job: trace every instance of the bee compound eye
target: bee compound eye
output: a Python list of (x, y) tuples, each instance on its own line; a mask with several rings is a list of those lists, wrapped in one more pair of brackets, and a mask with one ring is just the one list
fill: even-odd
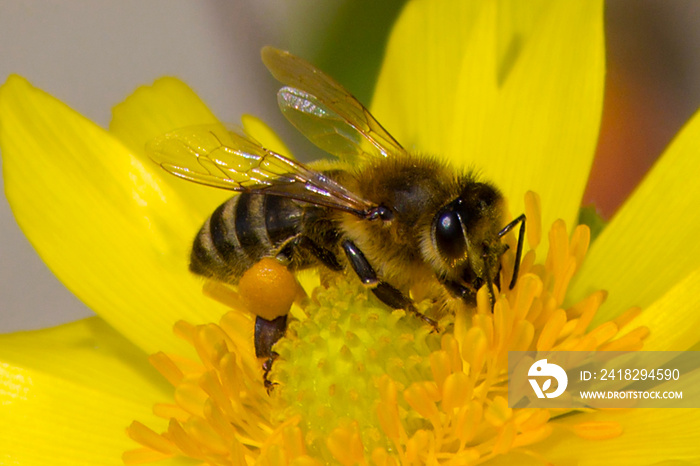
[(462, 257), (466, 250), (466, 244), (460, 219), (457, 213), (451, 210), (444, 210), (436, 216), (435, 235), (435, 240), (437, 248), (440, 254), (447, 259), (453, 260)]

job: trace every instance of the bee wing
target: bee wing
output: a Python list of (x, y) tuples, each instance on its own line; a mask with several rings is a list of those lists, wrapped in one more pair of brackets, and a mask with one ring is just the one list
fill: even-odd
[(297, 162), (265, 148), (258, 142), (238, 129), (227, 129), (220, 125), (205, 125), (185, 128), (160, 136), (147, 145), (147, 152), (154, 161), (171, 174), (190, 181), (205, 185), (239, 192), (260, 193), (290, 197), (301, 201), (346, 211), (363, 216), (375, 206), (356, 195), (322, 173), (312, 170)]
[(404, 152), (402, 147), (381, 125), (364, 106), (336, 81), (304, 60), (285, 51), (279, 50), (268, 46), (262, 49), (262, 60), (274, 77), (287, 86), (278, 91), (278, 103), (285, 117), (301, 132), (318, 147), (341, 158), (354, 158), (369, 155), (388, 157), (393, 153)]

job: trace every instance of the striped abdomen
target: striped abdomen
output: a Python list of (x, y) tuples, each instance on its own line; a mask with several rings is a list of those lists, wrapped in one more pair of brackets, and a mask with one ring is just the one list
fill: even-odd
[(275, 256), (281, 246), (291, 238), (301, 232), (304, 210), (298, 203), (285, 197), (243, 193), (230, 199), (217, 208), (204, 224), (194, 241), (190, 262), (190, 270), (197, 274), (236, 284), (246, 270), (266, 256)]

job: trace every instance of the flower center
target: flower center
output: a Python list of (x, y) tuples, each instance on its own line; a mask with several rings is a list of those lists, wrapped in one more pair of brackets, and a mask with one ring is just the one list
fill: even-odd
[[(582, 262), (589, 244), (588, 227), (578, 225), (569, 239), (564, 222), (556, 221), (549, 233), (549, 250), (544, 263), (538, 263), (534, 250), (540, 242), (538, 199), (530, 192), (526, 197), (529, 251), (523, 257), (515, 288), (499, 292), (493, 310), (485, 287), (477, 295), (477, 309), (462, 309), (440, 321), (441, 334), (401, 311), (390, 312), (354, 281), (337, 278), (327, 287), (316, 288), (302, 313), (290, 325), (286, 335), (274, 348), (280, 355), (268, 377), (276, 384), (269, 396), (264, 387), (261, 367), (252, 350), (253, 317), (234, 311), (225, 315), (219, 324), (196, 326), (180, 322), (175, 331), (196, 349), (199, 361), (158, 353), (150, 361), (175, 387), (174, 403), (155, 406), (155, 413), (168, 420), (167, 430), (160, 434), (135, 421), (127, 432), (142, 448), (124, 453), (125, 463), (132, 464), (179, 456), (210, 464), (245, 464), (262, 460), (281, 465), (296, 460), (313, 464), (332, 463), (415, 464), (451, 462), (458, 464), (477, 464), (498, 456), (516, 452), (540, 459), (536, 446), (556, 429), (593, 441), (616, 437), (623, 432), (619, 423), (591, 422), (564, 426), (556, 423), (566, 410), (508, 408), (507, 400), (507, 351), (548, 351), (639, 350), (649, 330), (639, 326), (618, 338), (619, 331), (641, 312), (636, 308), (589, 331), (588, 326), (605, 298), (605, 291), (595, 292), (577, 304), (564, 308), (567, 286)], [(500, 283), (510, 283), (509, 271), (513, 270), (515, 244), (504, 255)], [(430, 302), (417, 303), (421, 312), (429, 312)]]

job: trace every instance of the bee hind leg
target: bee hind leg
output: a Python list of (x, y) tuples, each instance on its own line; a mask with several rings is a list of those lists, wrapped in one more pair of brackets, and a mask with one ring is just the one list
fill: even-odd
[(258, 316), (256, 317), (254, 338), (254, 342), (256, 357), (261, 358), (265, 358), (263, 365), (263, 380), (268, 393), (276, 383), (270, 381), (268, 377), (274, 361), (279, 355), (271, 349), (274, 345), (285, 334), (287, 323), (287, 315), (283, 315), (272, 320), (268, 320)]
[(368, 286), (378, 299), (393, 309), (403, 309), (413, 314), (429, 325), (433, 327), (434, 331), (440, 331), (437, 322), (418, 311), (411, 299), (406, 296), (399, 290), (388, 283), (381, 280), (377, 277), (376, 273), (365, 257), (363, 252), (351, 241), (346, 239), (342, 243), (342, 247), (346, 255), (351, 266), (364, 285)]
[(263, 380), (264, 386), (268, 394), (269, 395), (274, 386), (278, 384), (276, 382), (272, 382), (269, 378), (269, 374), (272, 368), (272, 365), (279, 354), (272, 352), (270, 357), (269, 357), (264, 361), (262, 366), (263, 372)]

